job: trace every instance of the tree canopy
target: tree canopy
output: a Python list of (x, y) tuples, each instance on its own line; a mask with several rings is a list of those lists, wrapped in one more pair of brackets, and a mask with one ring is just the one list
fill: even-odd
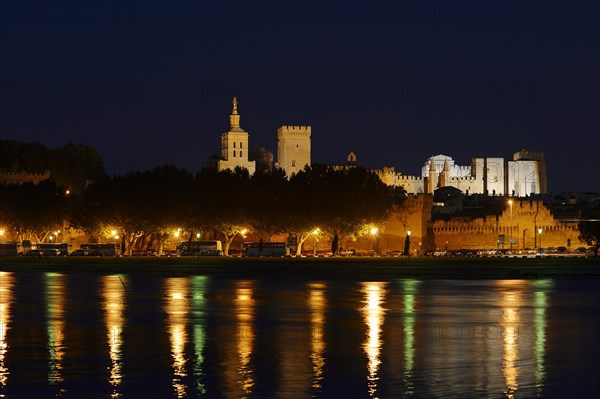
[[(219, 172), (207, 169), (195, 174), (167, 164), (149, 171), (132, 172), (122, 176), (102, 176), (78, 195), (70, 195), (67, 210), (56, 202), (57, 185), (32, 185), (3, 188), (9, 195), (3, 195), (2, 213), (10, 215), (2, 218), (15, 228), (23, 229), (46, 223), (51, 227), (64, 220), (100, 240), (119, 237), (122, 241), (124, 253), (131, 253), (131, 249), (152, 243), (161, 247), (164, 240), (176, 231), (181, 233), (180, 240), (192, 240), (199, 232), (205, 237), (224, 240), (226, 252), (234, 237), (251, 231), (267, 242), (275, 234), (296, 235), (299, 246), (319, 227), (319, 234), (328, 234), (339, 239), (358, 234), (365, 224), (377, 224), (385, 219), (394, 201), (394, 190), (382, 183), (376, 175), (359, 167), (339, 169), (324, 165), (315, 165), (306, 168), (288, 179), (282, 170), (276, 169), (269, 173), (250, 176), (245, 169)], [(23, 195), (38, 198), (46, 203), (30, 206), (36, 210), (44, 209), (43, 214), (24, 215), (15, 205)], [(56, 198), (30, 194), (28, 190), (50, 191)]]

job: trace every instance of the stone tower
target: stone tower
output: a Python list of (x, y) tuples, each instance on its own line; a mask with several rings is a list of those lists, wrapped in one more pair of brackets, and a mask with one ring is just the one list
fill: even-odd
[(433, 194), (435, 190), (438, 186), (438, 173), (436, 170), (434, 159), (435, 158), (431, 157), (429, 167), (429, 172), (427, 178), (426, 176), (427, 182), (427, 193), (432, 194)]
[(281, 126), (278, 130), (278, 167), (284, 169), (288, 177), (300, 171), (306, 166), (311, 166), (311, 126)]
[(451, 184), (450, 179), (451, 181), (451, 173), (447, 158), (446, 160), (445, 158), (443, 168), (440, 174), (439, 179), (439, 186), (442, 187), (450, 186)]
[(246, 168), (251, 176), (255, 171), (255, 161), (248, 161), (249, 138), (249, 134), (240, 127), (240, 116), (237, 109), (238, 104), (237, 100), (234, 96), (233, 103), (233, 108), (230, 117), (230, 130), (221, 134), (221, 158), (218, 162), (218, 170), (221, 171), (229, 169), (233, 170), (237, 167)]

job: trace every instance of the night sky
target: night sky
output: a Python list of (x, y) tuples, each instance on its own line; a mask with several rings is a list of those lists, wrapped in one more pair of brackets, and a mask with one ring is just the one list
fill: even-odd
[(111, 175), (171, 163), (197, 172), (211, 154), (220, 152), (220, 134), (228, 129), (232, 96), (238, 96), (242, 127), (250, 133), (250, 147), (264, 147), (276, 153), (276, 129), (282, 125), (312, 125), (312, 162), (343, 163), (350, 150), (356, 152), (359, 164), (368, 167), (392, 166), (406, 174), (420, 174), (420, 167), (430, 155), (447, 154), (464, 166), (475, 156), (501, 156), (509, 159), (519, 148), (546, 152), (550, 191), (600, 191), (600, 2), (498, 1), (408, 1), (404, 2), (312, 1), (148, 1), (52, 1), (38, 0), (0, 3), (0, 41), (2, 45), (0, 89), (0, 138), (40, 142), (54, 148), (70, 141), (95, 146)]

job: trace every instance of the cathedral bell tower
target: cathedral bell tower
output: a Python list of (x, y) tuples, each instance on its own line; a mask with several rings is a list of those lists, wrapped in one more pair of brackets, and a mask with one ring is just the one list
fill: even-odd
[(232, 103), (232, 111), (230, 115), (230, 130), (221, 134), (221, 158), (218, 162), (218, 170), (221, 171), (228, 169), (233, 170), (237, 167), (246, 168), (251, 176), (255, 171), (255, 161), (248, 161), (249, 141), (249, 134), (240, 127), (240, 116), (238, 113), (238, 102), (235, 96)]

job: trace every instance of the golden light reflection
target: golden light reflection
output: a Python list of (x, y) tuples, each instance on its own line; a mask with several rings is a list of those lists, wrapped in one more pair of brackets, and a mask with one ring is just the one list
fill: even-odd
[(382, 345), (381, 330), (384, 322), (385, 314), (385, 310), (383, 306), (385, 302), (386, 288), (388, 283), (382, 282), (361, 283), (362, 287), (361, 290), (364, 296), (362, 312), (368, 328), (367, 338), (363, 346), (368, 358), (368, 387), (369, 395), (373, 398), (377, 398), (377, 383), (379, 379), (378, 373), (380, 364), (380, 356)]
[(10, 328), (11, 320), (11, 307), (13, 300), (13, 292), (14, 278), (11, 272), (0, 272), (0, 387), (3, 387), (7, 385), (9, 370), (6, 366), (6, 356), (8, 351), (7, 332)]
[(50, 385), (56, 385), (64, 380), (63, 371), (63, 362), (65, 353), (64, 340), (65, 324), (64, 320), (65, 302), (65, 276), (57, 273), (46, 273), (46, 312), (47, 316), (48, 356), (49, 366), (48, 381)]
[(185, 354), (185, 346), (187, 342), (187, 332), (186, 328), (188, 319), (189, 309), (189, 279), (184, 277), (166, 279), (166, 305), (165, 310), (168, 316), (169, 331), (171, 346), (171, 354), (173, 362), (173, 387), (178, 398), (186, 397), (187, 393), (187, 386), (182, 380), (187, 376), (186, 367), (187, 360)]
[(503, 357), (503, 363), (502, 367), (505, 383), (504, 395), (509, 398), (514, 398), (518, 388), (519, 369), (517, 365), (519, 358), (519, 329), (520, 317), (519, 313), (520, 309), (523, 305), (523, 285), (527, 282), (519, 280), (506, 280), (501, 282), (500, 298), (500, 302), (503, 314), (502, 319)]
[(327, 306), (326, 297), (326, 283), (309, 283), (309, 299), (308, 299), (311, 316), (311, 357), (313, 372), (312, 387), (319, 390), (322, 386), (323, 374), (323, 370), (325, 363), (325, 359), (324, 355), (325, 347), (324, 331), (326, 306)]
[(545, 375), (545, 353), (546, 331), (546, 310), (548, 306), (547, 293), (553, 287), (553, 280), (538, 280), (534, 282), (534, 317), (535, 339), (535, 348), (534, 352), (535, 358), (535, 379), (536, 393), (538, 397), (543, 397), (543, 386)]
[(235, 303), (238, 326), (236, 335), (239, 360), (239, 366), (238, 370), (240, 383), (244, 396), (251, 395), (254, 384), (253, 371), (250, 363), (255, 339), (253, 326), (254, 312), (253, 281), (238, 281), (236, 289), (236, 298)]
[(416, 313), (415, 311), (416, 301), (416, 295), (420, 282), (417, 280), (403, 280), (402, 282), (404, 309), (404, 374), (405, 392), (408, 396), (414, 394), (413, 375), (415, 352), (415, 343), (414, 345)]
[(125, 278), (117, 275), (102, 277), (102, 289), (103, 305), (105, 316), (105, 324), (109, 349), (109, 355), (111, 363), (109, 381), (113, 388), (111, 395), (112, 398), (118, 398), (122, 396), (118, 389), (122, 380), (122, 331), (124, 322), (123, 313), (125, 308), (126, 284)]

